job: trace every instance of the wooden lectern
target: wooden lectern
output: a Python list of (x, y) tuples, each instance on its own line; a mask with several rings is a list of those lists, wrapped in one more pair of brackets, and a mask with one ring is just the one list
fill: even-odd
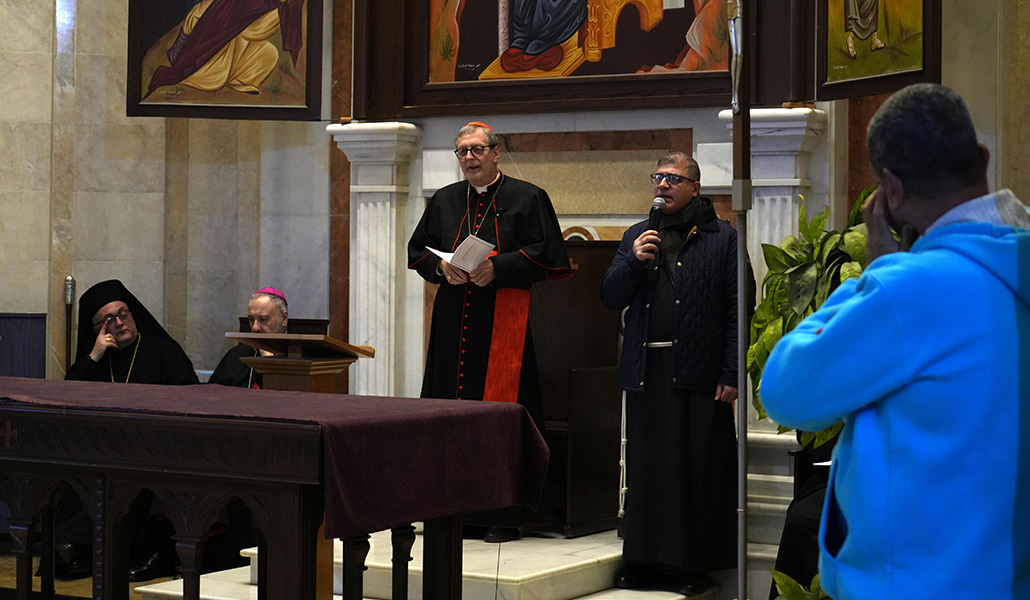
[(374, 357), (375, 351), (371, 346), (352, 345), (325, 335), (311, 334), (279, 334), (226, 332), (226, 338), (271, 352), (273, 356), (243, 357), (242, 362), (262, 374), (265, 388), (277, 390), (332, 393), (336, 391), (335, 386), (336, 376), (360, 357)]

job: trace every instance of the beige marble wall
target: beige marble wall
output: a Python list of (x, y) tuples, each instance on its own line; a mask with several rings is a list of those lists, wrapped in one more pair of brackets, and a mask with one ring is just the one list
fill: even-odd
[(601, 150), (562, 152), (554, 151), (532, 152), (515, 152), (502, 155), (501, 169), (515, 177), (535, 183), (548, 191), (557, 212), (561, 214), (598, 215), (635, 213), (645, 214), (651, 206), (653, 187), (647, 176), (654, 171), (656, 159), (663, 154), (662, 150)]
[[(51, 315), (63, 314), (64, 301), (61, 285), (67, 274), (77, 279), (77, 296), (96, 282), (117, 277), (162, 321), (166, 308), (163, 299), (165, 210), (165, 119), (126, 117), (124, 107), (127, 4), (118, 0), (75, 1), (59, 2), (55, 33), (53, 124), (54, 129), (52, 161), (54, 174), (51, 264)], [(63, 376), (63, 322), (52, 333), (50, 376)]]
[(52, 131), (51, 112), (53, 33), (54, 8), (44, 3), (36, 3), (25, 0), (0, 0), (0, 89), (5, 90), (0, 105), (0, 174), (0, 312), (47, 312), (48, 268), (50, 243), (51, 143)]
[(59, 3), (0, 0), (0, 85), (5, 91), (0, 109), (0, 205), (0, 312), (48, 312), (48, 377), (63, 377), (65, 360), (64, 279), (71, 274), (77, 281), (76, 298), (96, 281), (120, 278), (184, 346), (198, 369), (212, 368), (227, 347), (223, 332), (233, 330), (259, 275), (261, 127), (253, 122), (125, 117), (127, 4), (122, 0), (65, 0)]
[(1010, 5), (1009, 56), (1010, 61), (1007, 72), (1009, 83), (1007, 94), (1008, 106), (1005, 111), (1004, 118), (1008, 125), (1006, 138), (1005, 171), (1004, 182), (1026, 203), (1030, 203), (1030, 169), (1025, 158), (1025, 149), (1030, 147), (1030, 120), (1024, 117), (1030, 110), (1030, 2), (1021, 0)]

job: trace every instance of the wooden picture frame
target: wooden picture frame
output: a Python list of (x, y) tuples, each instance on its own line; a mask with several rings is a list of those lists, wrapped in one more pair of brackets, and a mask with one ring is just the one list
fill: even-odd
[[(862, 24), (852, 26), (857, 32), (847, 33), (844, 14), (845, 0), (817, 0), (816, 5), (816, 99), (829, 100), (893, 92), (910, 84), (922, 82), (940, 82), (941, 16), (941, 0), (865, 0), (880, 14)], [(852, 23), (861, 23), (861, 16), (853, 15)]]
[[(715, 106), (729, 104), (731, 83), (728, 70), (664, 73), (634, 73), (610, 75), (575, 75), (555, 77), (432, 82), (430, 75), (430, 0), (355, 0), (355, 53), (353, 117), (357, 119), (392, 119), (439, 115), (610, 109), (654, 107)], [(594, 5), (604, 0), (587, 0)]]
[(167, 3), (154, 0), (129, 0), (126, 111), (127, 116), (147, 116), (273, 120), (322, 120), (323, 0), (260, 0), (243, 3), (232, 0), (204, 0), (187, 8), (184, 3)]

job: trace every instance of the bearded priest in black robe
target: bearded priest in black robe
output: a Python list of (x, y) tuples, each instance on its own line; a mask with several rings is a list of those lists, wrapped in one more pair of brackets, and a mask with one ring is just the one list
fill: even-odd
[[(529, 327), (530, 288), (535, 282), (568, 276), (571, 272), (558, 221), (547, 193), (537, 186), (502, 173), (497, 166), (500, 153), (498, 136), (485, 124), (474, 122), (462, 127), (455, 141), (456, 153), (466, 180), (440, 188), (430, 199), (408, 245), (409, 268), (416, 270), (427, 282), (440, 284), (434, 303), (428, 352), (421, 397), (516, 402), (525, 406), (539, 428), (543, 432), (543, 416), (535, 357)], [(431, 252), (428, 248), (451, 253), (471, 234), (494, 246), (487, 259), (467, 273)]]

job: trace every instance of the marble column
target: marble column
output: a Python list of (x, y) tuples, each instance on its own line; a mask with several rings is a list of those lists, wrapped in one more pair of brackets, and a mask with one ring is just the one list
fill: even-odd
[[(748, 217), (748, 250), (755, 272), (756, 282), (760, 285), (767, 271), (761, 248), (762, 243), (779, 245), (787, 235), (798, 235), (798, 212), (802, 202), (801, 196), (806, 196), (806, 214), (809, 219), (824, 208), (824, 203), (814, 202), (810, 192), (812, 185), (809, 175), (809, 163), (812, 151), (826, 124), (827, 116), (825, 111), (808, 108), (751, 109), (751, 133), (753, 204)], [(728, 122), (727, 128), (732, 129), (732, 111), (724, 110), (719, 113), (720, 120)]]
[(397, 273), (406, 273), (405, 248), (407, 240), (403, 219), (399, 219), (409, 201), (408, 168), (423, 132), (413, 124), (396, 122), (329, 124), (327, 131), (351, 163), (350, 294), (349, 342), (376, 347), (375, 359), (360, 359), (350, 367), (350, 394), (401, 396), (397, 374), (403, 350), (403, 332), (399, 331), (396, 312), (400, 305), (397, 286)]

